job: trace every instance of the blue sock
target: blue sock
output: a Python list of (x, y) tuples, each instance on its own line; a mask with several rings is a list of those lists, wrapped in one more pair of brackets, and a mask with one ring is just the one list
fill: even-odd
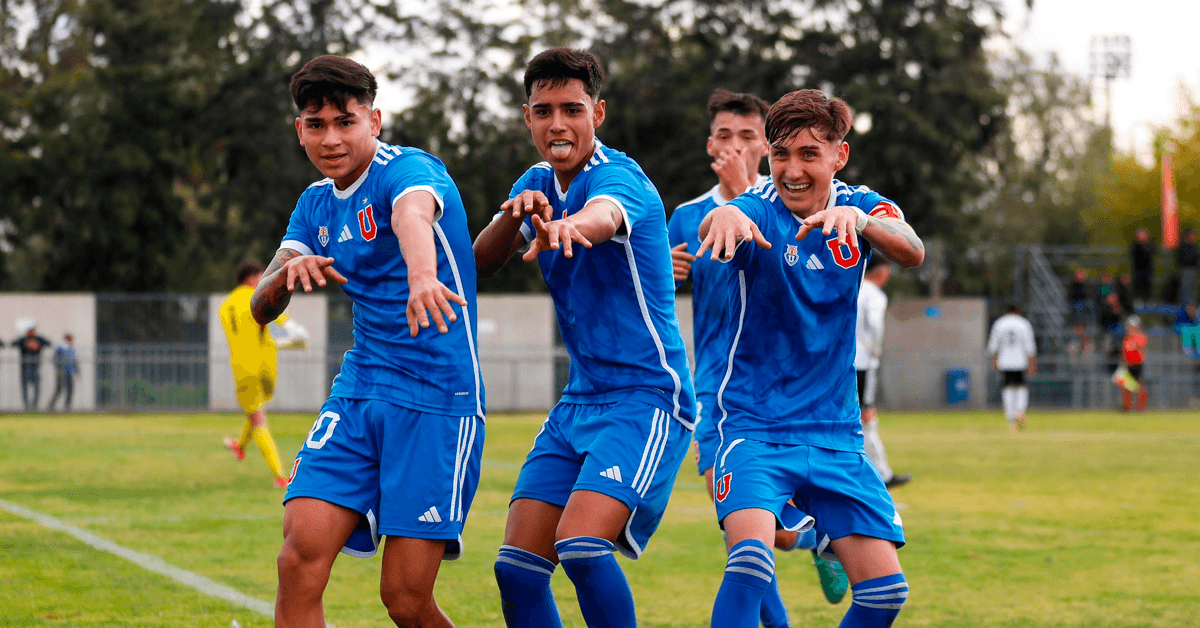
[(772, 580), (762, 599), (760, 613), (761, 624), (765, 628), (790, 628), (791, 626), (788, 615), (778, 588), (777, 578)]
[(550, 586), (551, 579), (555, 566), (551, 561), (516, 547), (504, 545), (500, 549), (494, 569), (501, 596), (502, 609), (506, 624), (510, 628), (538, 628), (542, 627), (561, 628), (562, 624)]
[(714, 604), (711, 624), (712, 628), (758, 628), (763, 597), (774, 581), (774, 557), (770, 549), (760, 541), (751, 539), (740, 542), (730, 549), (725, 573)]
[(633, 596), (625, 576), (613, 554), (614, 545), (606, 540), (593, 537), (577, 537), (559, 541), (554, 545), (564, 570), (575, 586), (582, 614), (589, 628), (634, 628), (637, 624)]
[(853, 586), (853, 602), (838, 628), (886, 628), (891, 626), (907, 598), (909, 590), (903, 572), (861, 582)]

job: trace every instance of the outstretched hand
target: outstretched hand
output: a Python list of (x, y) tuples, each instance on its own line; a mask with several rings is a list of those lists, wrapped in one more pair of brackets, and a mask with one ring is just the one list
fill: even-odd
[(534, 214), (531, 219), (535, 232), (535, 238), (531, 241), (528, 249), (522, 257), (524, 261), (533, 261), (540, 252), (562, 248), (564, 256), (568, 258), (573, 257), (573, 243), (580, 243), (586, 248), (592, 248), (592, 243), (584, 237), (574, 225), (566, 219), (545, 221), (538, 215)]
[(857, 250), (859, 243), (856, 227), (861, 211), (857, 208), (846, 206), (837, 206), (829, 209), (822, 210), (804, 219), (795, 237), (798, 241), (802, 240), (815, 229), (820, 228), (823, 234), (829, 236), (836, 228), (837, 234), (837, 241), (839, 246), (848, 244)]
[(314, 284), (319, 287), (325, 287), (329, 279), (343, 286), (349, 281), (333, 268), (334, 258), (315, 255), (302, 255), (288, 260), (282, 268), (286, 273), (286, 287), (289, 292), (294, 292), (297, 286), (302, 287), (305, 293), (312, 292)]
[(525, 190), (516, 196), (504, 202), (500, 207), (501, 211), (507, 212), (513, 219), (522, 219), (527, 216), (540, 216), (545, 222), (553, 219), (553, 209), (545, 195), (541, 191), (531, 190)]
[(448, 321), (453, 322), (457, 320), (457, 316), (450, 303), (455, 303), (463, 307), (467, 307), (467, 302), (462, 296), (451, 290), (434, 276), (409, 277), (409, 296), (406, 312), (407, 321), (410, 331), (410, 336), (415, 337), (420, 329), (429, 327), (431, 317), (439, 333), (448, 333)]
[(727, 261), (733, 258), (737, 245), (744, 241), (751, 241), (765, 249), (769, 249), (773, 246), (762, 234), (756, 224), (736, 207), (727, 205), (713, 210), (710, 214), (711, 218), (708, 231), (695, 255), (698, 259), (707, 250), (712, 250), (711, 257), (712, 261), (719, 261), (723, 258)]

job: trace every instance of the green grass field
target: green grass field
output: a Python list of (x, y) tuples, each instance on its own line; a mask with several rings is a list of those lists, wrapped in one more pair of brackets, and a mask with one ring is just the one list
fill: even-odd
[[(1010, 435), (1000, 413), (886, 413), (881, 427), (894, 468), (917, 479), (893, 492), (904, 518), (909, 544), (899, 553), (913, 592), (896, 626), (1099, 627), (1200, 626), (1200, 419), (1196, 413), (1032, 413), (1028, 431)], [(203, 415), (0, 416), (0, 500), (53, 518), (265, 602), (275, 599), (275, 556), (281, 542), (282, 498), (256, 449), (237, 464), (221, 446), (221, 437), (241, 430), (239, 416)], [(269, 617), (201, 592), (0, 507), (0, 626), (270, 626)], [(690, 457), (684, 464), (666, 518), (641, 562), (621, 561), (633, 587), (642, 626), (706, 627), (725, 561), (710, 502)], [(459, 627), (503, 627), (492, 569), (516, 472), (539, 426), (540, 415), (494, 415), (489, 419), (482, 480), (467, 525), (465, 558), (443, 566), (436, 594)], [(390, 625), (377, 597), (379, 560), (339, 557), (326, 596), (327, 620), (340, 628)], [(776, 556), (782, 591), (796, 626), (836, 627), (850, 598), (833, 607), (823, 600), (807, 553)], [(312, 422), (312, 415), (271, 415), (271, 424), (285, 458), (296, 452)], [(554, 584), (566, 626), (583, 626), (570, 584), (559, 569)]]

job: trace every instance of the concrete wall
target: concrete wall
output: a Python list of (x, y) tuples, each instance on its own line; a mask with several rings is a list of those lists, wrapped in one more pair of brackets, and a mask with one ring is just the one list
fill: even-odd
[(881, 409), (926, 409), (947, 407), (946, 373), (948, 369), (964, 368), (970, 371), (970, 397), (960, 407), (981, 408), (985, 406), (987, 377), (990, 367), (986, 354), (987, 314), (985, 299), (922, 299), (918, 300), (893, 300), (889, 305), (885, 326), (885, 339), (880, 371), (881, 377), (878, 404)]
[[(310, 338), (305, 349), (280, 349), (277, 353), (277, 386), (273, 400), (265, 406), (266, 411), (291, 411), (314, 412), (322, 406), (329, 393), (330, 379), (327, 374), (326, 353), (328, 335), (327, 328), (327, 299), (325, 295), (297, 294), (292, 297), (286, 313), (308, 330)], [(208, 298), (209, 321), (209, 409), (220, 411), (240, 412), (230, 362), (230, 353), (218, 309), (228, 294), (212, 294)]]
[[(54, 392), (56, 378), (53, 363), (53, 350), (63, 343), (63, 334), (72, 333), (81, 373), (75, 378), (72, 402), (72, 410), (91, 410), (95, 408), (95, 394), (96, 302), (92, 294), (40, 294), (8, 293), (0, 295), (0, 339), (5, 347), (0, 351), (0, 411), (19, 411), (23, 409), (19, 384), (19, 352), (10, 344), (20, 335), (14, 326), (18, 318), (33, 317), (37, 322), (37, 333), (53, 344), (41, 353), (41, 388), (37, 406), (40, 410), (45, 408)], [(64, 403), (60, 397), (58, 408)]]
[(557, 327), (552, 300), (548, 295), (478, 295), (478, 323), (479, 353), (488, 411), (544, 411), (553, 406), (562, 392), (555, 386), (555, 341)]

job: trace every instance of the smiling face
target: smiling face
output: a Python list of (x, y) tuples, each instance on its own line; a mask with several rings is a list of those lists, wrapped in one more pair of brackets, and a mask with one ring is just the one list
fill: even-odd
[(355, 182), (367, 168), (376, 151), (376, 140), (381, 128), (381, 112), (352, 98), (346, 101), (346, 111), (342, 110), (324, 100), (319, 109), (315, 105), (301, 112), (295, 123), (298, 137), (310, 160), (326, 177), (333, 179), (338, 189), (344, 189)]
[(801, 218), (805, 218), (825, 208), (828, 201), (833, 176), (846, 165), (849, 153), (849, 145), (843, 141), (832, 142), (815, 135), (811, 126), (770, 147), (769, 160), (772, 178), (782, 201), (788, 209)]
[(595, 131), (604, 121), (605, 101), (596, 102), (586, 93), (583, 81), (576, 79), (570, 79), (564, 82), (541, 81), (533, 85), (528, 104), (523, 106), (526, 123), (531, 132), (534, 143), (539, 152), (553, 168), (564, 189), (582, 169), (593, 155)]
[(715, 158), (723, 152), (731, 152), (737, 154), (745, 165), (751, 182), (756, 179), (762, 158), (767, 155), (769, 148), (765, 138), (764, 120), (757, 114), (740, 114), (730, 111), (722, 111), (715, 116), (711, 125), (711, 132), (707, 144), (708, 156)]

